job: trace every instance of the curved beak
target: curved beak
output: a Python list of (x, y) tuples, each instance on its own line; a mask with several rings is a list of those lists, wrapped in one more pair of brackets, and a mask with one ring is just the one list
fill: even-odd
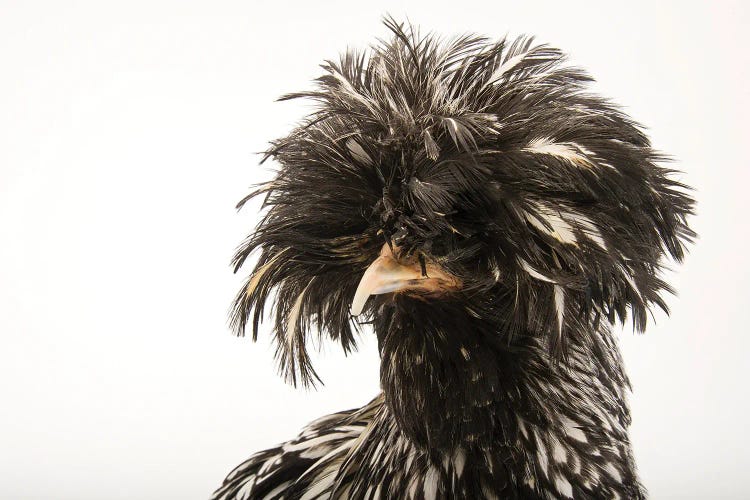
[(384, 245), (378, 258), (372, 262), (363, 275), (354, 296), (351, 306), (351, 314), (356, 317), (361, 313), (369, 296), (408, 290), (418, 290), (428, 293), (436, 293), (460, 288), (460, 280), (429, 261), (425, 263), (424, 274), (422, 266), (419, 262), (407, 263), (398, 262), (388, 245)]

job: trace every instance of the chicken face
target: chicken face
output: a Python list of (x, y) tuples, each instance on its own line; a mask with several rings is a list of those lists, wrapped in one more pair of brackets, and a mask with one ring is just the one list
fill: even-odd
[(694, 204), (640, 129), (614, 105), (585, 91), (589, 76), (564, 64), (562, 52), (525, 38), (495, 42), (469, 34), (445, 43), (388, 20), (394, 38), (371, 48), (370, 53), (348, 52), (337, 62), (327, 62), (314, 90), (288, 95), (281, 99), (311, 98), (319, 108), (286, 137), (274, 141), (265, 155), (278, 163), (277, 176), (239, 203), (263, 194), (266, 213), (252, 235), (240, 246), (233, 263), (238, 271), (257, 248), (260, 257), (235, 303), (231, 322), (239, 335), (250, 327), (255, 338), (267, 301), (272, 298), (279, 363), (290, 381), (308, 383), (316, 378), (305, 347), (312, 329), (340, 342), (345, 350), (352, 348), (358, 319), (372, 320), (384, 330), (410, 313), (429, 323), (481, 320), (488, 337), (506, 345), (518, 334), (538, 336), (555, 355), (564, 356), (567, 339), (598, 327), (600, 321), (625, 321), (629, 310), (637, 329), (644, 330), (649, 306), (666, 307), (659, 293), (670, 289), (660, 278), (660, 262), (665, 253), (681, 261), (685, 244), (693, 235), (685, 222)]

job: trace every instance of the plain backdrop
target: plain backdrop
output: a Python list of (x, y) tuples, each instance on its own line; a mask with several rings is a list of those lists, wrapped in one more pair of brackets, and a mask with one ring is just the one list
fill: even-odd
[(253, 183), (270, 177), (272, 165), (259, 167), (257, 153), (292, 127), (310, 107), (300, 103), (274, 103), (282, 93), (309, 88), (323, 60), (388, 35), (380, 19), (387, 12), (448, 36), (473, 31), (497, 37), (527, 33), (563, 49), (597, 79), (593, 89), (612, 98), (647, 128), (656, 147), (674, 156), (681, 180), (695, 187), (698, 214), (691, 223), (700, 236), (686, 261), (668, 277), (680, 294), (668, 299), (673, 315), (657, 314), (644, 337), (623, 329), (621, 344), (634, 389), (632, 437), (640, 473), (653, 498), (746, 498), (750, 496), (747, 417), (748, 405), (748, 181), (748, 8), (745, 2), (471, 2), (167, 2), (0, 2), (0, 439), (0, 499), (205, 499), (229, 470), (253, 452), (291, 437), (307, 422), (323, 414), (362, 405), (378, 392), (378, 356), (371, 334), (362, 336), (359, 352), (345, 358), (336, 345), (324, 345), (315, 363), (327, 386), (314, 393), (288, 387), (277, 377), (266, 325), (259, 343), (231, 336), (226, 322), (228, 306), (246, 274), (233, 275), (228, 264), (234, 249), (259, 219), (257, 202), (237, 214), (233, 207)]

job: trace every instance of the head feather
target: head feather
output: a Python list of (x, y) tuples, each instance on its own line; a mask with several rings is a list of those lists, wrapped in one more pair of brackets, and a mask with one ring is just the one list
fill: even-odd
[(639, 125), (606, 100), (586, 92), (589, 77), (579, 69), (568, 66), (561, 51), (525, 37), (494, 42), (482, 36), (466, 35), (445, 41), (387, 17), (385, 24), (392, 37), (364, 51), (349, 50), (336, 61), (326, 61), (313, 90), (284, 95), (281, 99), (306, 98), (318, 102), (315, 111), (285, 137), (273, 141), (265, 155), (279, 165), (275, 179), (250, 195), (264, 194), (265, 214), (255, 231), (239, 248), (233, 262), (237, 271), (255, 249), (261, 249), (255, 270), (236, 298), (231, 324), (240, 335), (250, 324), (255, 338), (266, 301), (273, 301), (279, 360), (291, 382), (315, 380), (306, 351), (307, 330), (315, 328), (341, 342), (346, 351), (354, 346), (354, 326), (347, 312), (359, 278), (384, 243), (397, 243), (402, 250), (432, 255), (469, 285), (464, 292), (477, 306), (471, 309), (499, 319), (499, 334), (522, 330), (549, 337), (550, 345), (559, 350), (567, 335), (580, 335), (601, 320), (625, 321), (629, 310), (639, 331), (645, 328), (647, 311), (653, 304), (666, 309), (661, 293), (670, 289), (659, 276), (664, 254), (681, 261), (686, 243), (694, 236), (686, 221), (694, 206), (685, 186), (673, 179), (674, 172), (662, 166), (665, 157), (654, 150)]

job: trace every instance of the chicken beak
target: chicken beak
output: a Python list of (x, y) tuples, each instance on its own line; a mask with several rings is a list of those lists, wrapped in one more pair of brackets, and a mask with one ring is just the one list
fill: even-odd
[(419, 290), (429, 293), (434, 293), (459, 288), (460, 282), (456, 277), (447, 273), (431, 262), (425, 265), (426, 275), (422, 271), (422, 267), (419, 262), (405, 264), (400, 262), (396, 259), (388, 246), (384, 245), (380, 255), (376, 260), (372, 262), (363, 275), (360, 281), (351, 304), (351, 314), (356, 317), (361, 313), (369, 296), (408, 290)]

